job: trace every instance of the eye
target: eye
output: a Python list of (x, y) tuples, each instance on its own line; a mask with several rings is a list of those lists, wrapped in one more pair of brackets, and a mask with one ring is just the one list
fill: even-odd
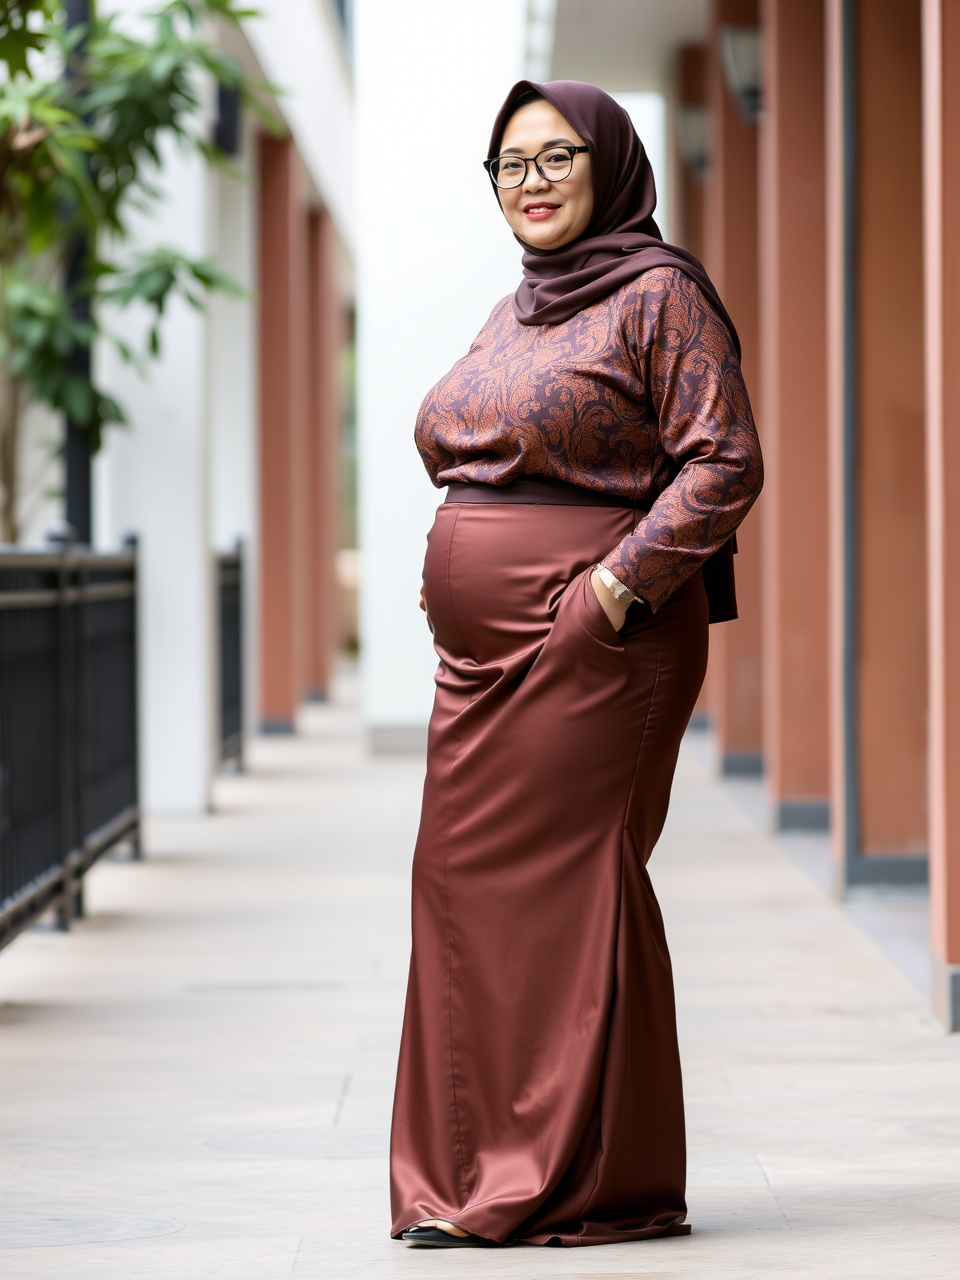
[(513, 158), (505, 158), (498, 161), (498, 169), (501, 174), (507, 174), (514, 173), (523, 167), (522, 163), (519, 159)]

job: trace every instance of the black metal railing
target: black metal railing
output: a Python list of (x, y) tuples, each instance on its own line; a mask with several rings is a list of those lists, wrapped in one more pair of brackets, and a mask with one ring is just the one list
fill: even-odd
[(62, 928), (83, 911), (83, 876), (100, 855), (121, 840), (131, 841), (134, 856), (140, 857), (137, 732), (137, 561), (134, 542), (122, 553), (108, 556), (69, 546), (47, 552), (0, 550), (0, 948), (52, 907)]
[(243, 763), (243, 564), (242, 547), (238, 544), (236, 551), (217, 555), (217, 584), (219, 649), (220, 763), (233, 762), (242, 769)]

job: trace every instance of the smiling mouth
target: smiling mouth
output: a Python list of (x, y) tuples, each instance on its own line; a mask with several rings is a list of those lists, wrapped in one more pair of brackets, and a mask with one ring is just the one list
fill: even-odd
[(548, 203), (533, 203), (524, 207), (523, 212), (528, 215), (544, 214), (551, 213), (558, 209), (559, 205)]

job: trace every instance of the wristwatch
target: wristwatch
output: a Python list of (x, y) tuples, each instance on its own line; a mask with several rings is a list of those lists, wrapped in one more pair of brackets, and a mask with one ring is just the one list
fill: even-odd
[(639, 598), (629, 588), (622, 583), (602, 564), (595, 564), (595, 569), (604, 585), (608, 588), (618, 602), (628, 606)]

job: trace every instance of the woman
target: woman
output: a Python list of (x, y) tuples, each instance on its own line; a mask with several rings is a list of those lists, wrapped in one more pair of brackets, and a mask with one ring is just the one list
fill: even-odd
[(761, 459), (732, 325), (701, 265), (686, 251), (663, 244), (654, 219), (655, 191), (651, 168), (628, 116), (610, 97), (586, 83), (521, 81), (511, 92), (494, 126), (487, 167), (504, 216), (523, 247), (524, 280), (515, 294), (498, 303), (470, 349), (422, 402), (416, 442), (433, 482), (449, 488), (428, 539), (423, 598), (440, 660), (413, 880), (413, 948), (394, 1109), (391, 1166), (394, 1236), (422, 1245), (590, 1244), (686, 1233), (684, 1119), (671, 970), (662, 921), (645, 866), (664, 823), (680, 741), (705, 674), (708, 618), (732, 617), (730, 539), (761, 489)]

